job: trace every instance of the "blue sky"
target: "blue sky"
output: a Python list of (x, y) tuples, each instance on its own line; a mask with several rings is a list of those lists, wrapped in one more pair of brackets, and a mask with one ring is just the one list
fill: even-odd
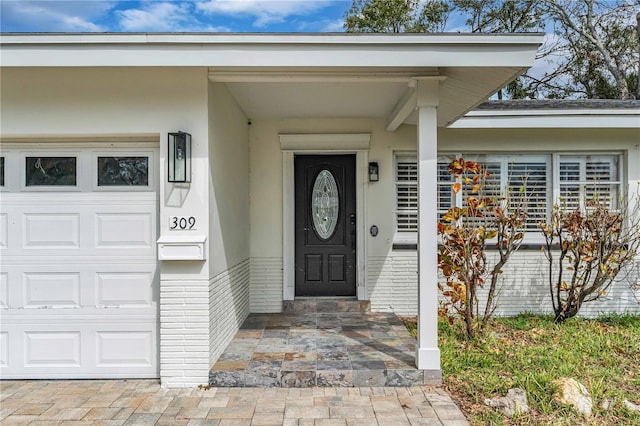
[(201, 32), (205, 31), (222, 32), (330, 32), (343, 31), (343, 17), (352, 0), (143, 0), (139, 1), (125, 0), (0, 0), (0, 31), (5, 32)]

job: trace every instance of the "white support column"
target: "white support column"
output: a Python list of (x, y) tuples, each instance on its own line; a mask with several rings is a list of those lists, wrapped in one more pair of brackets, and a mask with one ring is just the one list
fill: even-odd
[(416, 361), (418, 369), (425, 370), (425, 380), (437, 382), (441, 380), (440, 354), (437, 337), (438, 330), (437, 317), (438, 300), (437, 285), (437, 129), (437, 110), (439, 99), (438, 89), (441, 79), (431, 78), (418, 79), (417, 92), (417, 104), (418, 120), (417, 131), (419, 215), (418, 252), (418, 343)]

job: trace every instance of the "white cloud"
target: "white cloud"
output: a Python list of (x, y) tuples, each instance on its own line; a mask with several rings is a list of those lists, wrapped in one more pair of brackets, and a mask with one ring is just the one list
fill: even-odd
[(295, 30), (298, 32), (344, 32), (344, 21), (343, 17), (338, 19), (323, 19), (312, 21), (300, 21), (295, 23)]
[(240, 17), (246, 16), (254, 19), (253, 25), (256, 27), (264, 27), (270, 24), (285, 22), (289, 16), (304, 16), (324, 8), (328, 6), (331, 2), (327, 1), (305, 0), (208, 0), (196, 3), (197, 10), (209, 14), (216, 14)]
[(538, 53), (539, 58), (535, 60), (533, 65), (528, 72), (528, 74), (536, 78), (542, 78), (546, 73), (550, 73), (559, 67), (559, 65), (566, 61), (566, 57), (565, 52), (558, 52), (550, 54), (545, 54), (560, 45), (562, 45), (564, 40), (559, 36), (553, 33), (546, 33), (542, 46), (539, 48)]
[(175, 31), (176, 27), (184, 23), (189, 17), (188, 5), (162, 2), (143, 4), (143, 8), (137, 9), (129, 9), (116, 11), (116, 15), (119, 19), (119, 24), (124, 31)]
[(116, 15), (119, 20), (119, 26), (125, 31), (143, 32), (147, 31), (158, 32), (198, 32), (202, 31), (219, 32), (228, 31), (228, 29), (221, 27), (215, 27), (204, 25), (198, 21), (193, 12), (191, 3), (183, 2), (176, 3), (168, 2), (148, 2), (142, 4), (141, 8), (116, 11)]
[(331, 21), (325, 21), (321, 31), (324, 32), (344, 32), (344, 20), (345, 19), (342, 18)]
[(14, 0), (1, 0), (0, 9), (3, 31), (41, 31), (64, 32), (95, 32), (107, 30), (102, 26), (93, 22), (104, 16), (115, 6), (116, 2), (100, 0), (60, 0), (38, 1)]

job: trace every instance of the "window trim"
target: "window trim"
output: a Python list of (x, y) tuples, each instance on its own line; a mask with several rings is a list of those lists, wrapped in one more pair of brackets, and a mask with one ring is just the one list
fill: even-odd
[[(394, 235), (393, 244), (408, 245), (412, 245), (417, 244), (417, 223), (415, 231), (402, 231), (398, 230), (398, 217), (401, 212), (398, 208), (398, 189), (399, 185), (408, 185), (416, 188), (417, 192), (418, 184), (417, 179), (414, 183), (398, 180), (398, 164), (403, 159), (407, 159), (410, 161), (414, 161), (417, 165), (417, 153), (409, 151), (402, 151), (398, 152), (394, 152), (394, 171), (393, 175), (394, 181), (394, 202), (393, 207)], [(417, 205), (415, 210), (408, 210), (402, 211), (402, 213), (419, 215)]]
[[(543, 159), (546, 163), (547, 169), (545, 195), (547, 199), (545, 215), (548, 219), (552, 206), (558, 202), (560, 193), (560, 177), (559, 170), (562, 157), (571, 157), (606, 156), (617, 157), (617, 180), (608, 181), (604, 184), (617, 185), (618, 195), (618, 202), (622, 199), (625, 189), (625, 154), (621, 151), (568, 151), (546, 152), (520, 152), (511, 154), (490, 152), (476, 152), (464, 154), (446, 151), (438, 153), (437, 159), (438, 163), (451, 161), (451, 159), (462, 157), (469, 160), (478, 161), (486, 160), (490, 162), (492, 158), (500, 158), (502, 163), (501, 168), (511, 161), (508, 159), (521, 158), (526, 159), (527, 157), (532, 161), (539, 161)], [(417, 153), (409, 151), (399, 151), (393, 153), (394, 157), (394, 209), (393, 213), (394, 227), (393, 249), (410, 249), (413, 244), (417, 244), (417, 231), (398, 231), (397, 209), (398, 201), (398, 194), (397, 165), (399, 159), (412, 159), (417, 162)], [(545, 241), (543, 236), (537, 232), (530, 230), (525, 232), (525, 237), (522, 245), (536, 247)], [(507, 174), (502, 173), (500, 177), (500, 188), (504, 188), (508, 180)], [(455, 196), (455, 203), (459, 206), (462, 202), (462, 191)], [(581, 190), (581, 202), (584, 200)], [(583, 185), (582, 180), (578, 184)]]
[[(625, 184), (626, 178), (624, 164), (625, 156), (623, 152), (609, 151), (597, 152), (599, 151), (591, 151), (582, 153), (570, 152), (557, 152), (552, 154), (552, 164), (553, 168), (552, 172), (553, 186), (553, 201), (552, 205), (556, 204), (560, 202), (561, 191), (560, 170), (561, 157), (585, 157), (590, 155), (597, 156), (618, 156), (617, 167), (617, 180), (611, 181), (604, 181), (598, 183), (618, 186), (617, 202), (619, 203), (623, 200), (625, 191)], [(580, 186), (579, 203), (581, 207), (584, 206), (584, 186), (592, 182), (585, 180), (580, 180), (575, 182), (576, 185)]]
[[(91, 156), (92, 192), (144, 192), (155, 191), (157, 179), (157, 166), (156, 151), (150, 149), (144, 150), (133, 148), (119, 148), (121, 149), (101, 150), (91, 150)], [(98, 157), (117, 157), (119, 156), (124, 157), (148, 157), (147, 185), (104, 185), (100, 186), (98, 183)]]
[[(84, 156), (82, 152), (77, 150), (59, 150), (44, 149), (38, 150), (21, 151), (19, 163), (20, 177), (19, 192), (83, 192), (83, 180), (86, 178), (85, 173)], [(39, 157), (64, 158), (73, 157), (76, 161), (76, 166), (75, 185), (27, 185), (27, 181), (26, 158)]]

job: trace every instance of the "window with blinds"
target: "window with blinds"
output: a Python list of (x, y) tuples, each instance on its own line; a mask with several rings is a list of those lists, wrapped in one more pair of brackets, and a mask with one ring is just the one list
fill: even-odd
[(450, 172), (448, 165), (452, 159), (444, 158), (439, 158), (437, 165), (437, 174), (438, 172), (437, 181), (437, 209), (438, 217), (441, 218), (450, 208), (454, 206), (455, 200), (455, 195), (452, 188), (452, 184), (454, 183), (453, 177)]
[(558, 155), (558, 192), (560, 205), (570, 209), (585, 208), (589, 201), (597, 201), (605, 204), (611, 209), (617, 208), (621, 192), (621, 182), (619, 162), (619, 155)]
[(550, 182), (549, 163), (547, 158), (534, 159), (519, 158), (506, 164), (507, 182), (504, 187), (509, 189), (508, 197), (511, 209), (524, 209), (527, 213), (527, 220), (525, 226), (525, 231), (539, 231), (539, 222), (545, 222), (549, 208), (551, 194), (550, 189)]
[[(616, 208), (620, 198), (622, 187), (620, 166), (621, 156), (617, 154), (575, 155), (550, 154), (546, 155), (483, 155), (455, 154), (466, 159), (477, 161), (490, 173), (484, 184), (484, 196), (498, 199), (507, 195), (512, 208), (522, 207), (527, 211), (528, 217), (525, 227), (529, 233), (527, 240), (538, 239), (539, 223), (547, 220), (552, 205), (557, 199), (567, 208), (583, 207), (588, 200), (597, 200), (607, 202), (610, 208)], [(417, 163), (415, 155), (396, 155), (396, 225), (397, 233), (405, 235), (417, 232), (418, 222)], [(464, 199), (472, 194), (472, 185), (462, 185), (462, 191), (457, 196), (452, 192), (453, 176), (449, 173), (448, 164), (454, 156), (443, 156), (438, 158), (437, 173), (437, 212), (440, 217), (452, 206), (462, 206)]]
[(396, 157), (396, 171), (395, 175), (396, 195), (396, 228), (397, 232), (416, 232), (418, 228), (418, 195), (417, 180), (418, 176), (416, 155), (411, 156), (400, 156)]

